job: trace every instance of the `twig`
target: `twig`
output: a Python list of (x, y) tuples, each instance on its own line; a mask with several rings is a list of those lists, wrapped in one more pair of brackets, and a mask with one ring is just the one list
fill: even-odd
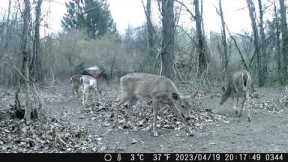
[(187, 6), (187, 5), (182, 2), (178, 0), (176, 0), (174, 1), (178, 3), (185, 8), (187, 12), (191, 15), (192, 19), (195, 19), (195, 15), (193, 13)]

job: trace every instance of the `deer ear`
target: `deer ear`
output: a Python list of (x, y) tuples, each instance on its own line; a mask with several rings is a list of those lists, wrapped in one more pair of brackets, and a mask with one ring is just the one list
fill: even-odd
[(172, 98), (175, 100), (179, 100), (180, 97), (179, 96), (177, 93), (172, 93)]

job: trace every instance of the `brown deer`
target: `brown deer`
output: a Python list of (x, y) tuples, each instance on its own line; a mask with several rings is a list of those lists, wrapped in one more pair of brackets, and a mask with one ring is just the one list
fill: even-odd
[(72, 76), (71, 75), (70, 79), (72, 86), (72, 90), (73, 94), (77, 96), (78, 97), (80, 97), (79, 89), (81, 84), (80, 79), (81, 75), (77, 74), (76, 74)]
[[(243, 98), (241, 105), (240, 114), (239, 112), (239, 117), (241, 117), (242, 113), (242, 112), (244, 109), (244, 105), (247, 100), (249, 100), (250, 94), (253, 90), (251, 76), (249, 72), (245, 70), (241, 70), (236, 72), (229, 78), (227, 86), (222, 88), (223, 92), (223, 94), (221, 98), (220, 105), (227, 101), (228, 98), (231, 97), (234, 103), (234, 104), (233, 108), (236, 110), (236, 114), (238, 114), (237, 108), (236, 108), (238, 105), (239, 98)], [(248, 120), (250, 123), (251, 119), (250, 110), (248, 110)], [(236, 98), (236, 103), (234, 102), (234, 98)]]
[[(186, 130), (192, 135), (188, 127), (188, 118), (190, 105), (189, 102), (190, 97), (182, 97), (179, 92), (175, 85), (171, 80), (166, 77), (152, 74), (142, 73), (130, 73), (120, 78), (120, 101), (119, 106), (123, 104), (128, 101), (131, 104), (135, 104), (138, 98), (148, 98), (152, 99), (153, 113), (153, 120), (152, 127), (153, 135), (158, 137), (158, 133), (156, 129), (156, 121), (160, 105), (168, 105), (177, 116), (183, 121), (186, 126)], [(118, 119), (118, 112), (117, 117)]]

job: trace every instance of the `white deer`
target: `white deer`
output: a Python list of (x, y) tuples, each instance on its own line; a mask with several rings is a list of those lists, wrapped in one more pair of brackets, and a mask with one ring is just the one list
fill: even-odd
[(90, 97), (90, 93), (92, 90), (94, 94), (96, 94), (100, 91), (98, 91), (97, 83), (97, 79), (94, 78), (94, 77), (87, 75), (82, 75), (80, 78), (81, 87), (82, 93), (82, 104), (85, 105), (88, 101), (89, 95)]
[(84, 72), (83, 70), (82, 75), (88, 75), (94, 78), (95, 80), (96, 78), (97, 83), (96, 81), (97, 86), (97, 90), (101, 95), (101, 90), (99, 88), (99, 80), (100, 82), (104, 80), (105, 81), (107, 82), (106, 78), (106, 74), (105, 73), (102, 69), (95, 65), (96, 66), (89, 67), (84, 69)]

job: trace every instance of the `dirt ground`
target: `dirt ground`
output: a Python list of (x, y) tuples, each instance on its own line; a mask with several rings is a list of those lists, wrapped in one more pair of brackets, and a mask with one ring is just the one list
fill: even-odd
[[(163, 115), (158, 118), (158, 125), (159, 137), (153, 137), (149, 126), (151, 122), (151, 107), (148, 105), (143, 106), (142, 101), (130, 110), (123, 110), (122, 117), (122, 124), (115, 128), (115, 105), (118, 93), (116, 84), (105, 89), (98, 102), (91, 100), (90, 103), (95, 103), (87, 107), (83, 107), (78, 98), (72, 95), (70, 86), (68, 81), (56, 83), (54, 86), (47, 86), (41, 89), (41, 94), (44, 98), (46, 112), (51, 116), (68, 122), (74, 125), (78, 125), (88, 130), (88, 135), (96, 140), (99, 146), (97, 152), (181, 152), (288, 152), (288, 116), (287, 104), (280, 104), (280, 99), (287, 95), (284, 91), (284, 87), (264, 88), (258, 88), (257, 91), (258, 96), (252, 99), (250, 103), (252, 108), (252, 121), (248, 122), (246, 112), (241, 118), (237, 117), (233, 109), (231, 100), (227, 101), (224, 105), (219, 106), (220, 92), (218, 86), (213, 89), (198, 89), (199, 92), (193, 109), (197, 110), (191, 123), (194, 136), (185, 136), (185, 132), (180, 121), (170, 119), (175, 117), (167, 115), (168, 111), (163, 110)], [(193, 92), (196, 88), (186, 88), (190, 85), (181, 85), (179, 90), (187, 94)], [(0, 109), (7, 105), (11, 104), (12, 100), (1, 98)], [(13, 90), (9, 95), (13, 98)]]

